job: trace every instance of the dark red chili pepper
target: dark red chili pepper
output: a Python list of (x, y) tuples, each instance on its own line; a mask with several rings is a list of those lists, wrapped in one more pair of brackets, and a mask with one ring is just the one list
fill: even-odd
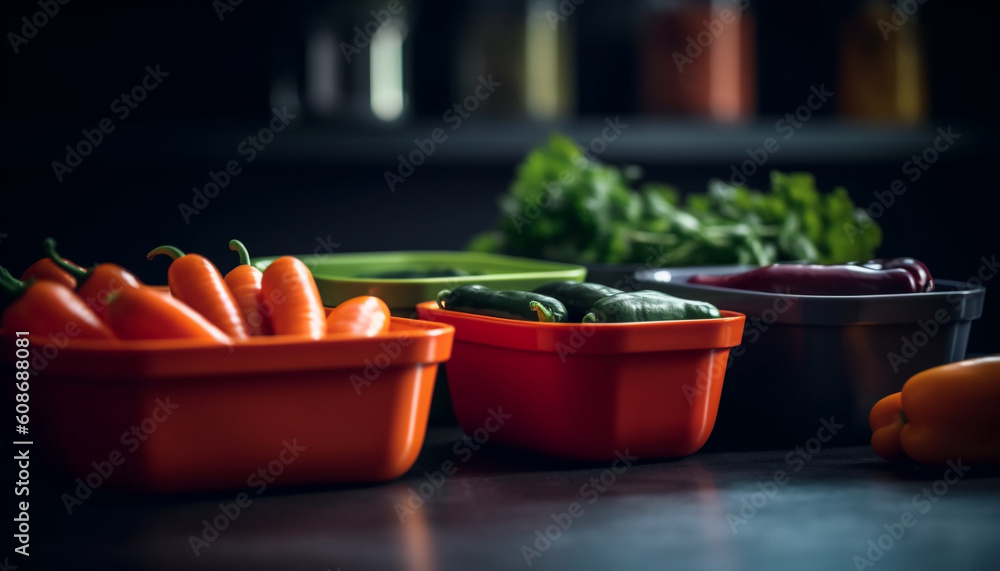
[(691, 277), (687, 282), (720, 287), (797, 295), (865, 295), (915, 293), (922, 291), (913, 273), (902, 268), (878, 269), (861, 265), (774, 264), (742, 273), (725, 275), (711, 275), (699, 274)]
[[(54, 281), (65, 285), (71, 289), (75, 290), (77, 286), (77, 280), (71, 275), (60, 267), (51, 259), (47, 257), (39, 260), (33, 264), (21, 275), (20, 280), (25, 281), (33, 279), (37, 280)], [(66, 260), (67, 264), (76, 265)], [(82, 272), (84, 268), (79, 268)]]
[(102, 320), (107, 318), (106, 310), (107, 298), (110, 294), (125, 288), (137, 288), (143, 285), (133, 274), (124, 268), (115, 264), (106, 263), (98, 264), (87, 270), (83, 270), (65, 260), (55, 251), (56, 243), (53, 238), (46, 238), (42, 245), (50, 259), (60, 268), (76, 279), (77, 283), (76, 290), (77, 294)]
[(877, 269), (894, 269), (899, 268), (904, 269), (913, 274), (918, 286), (919, 291), (928, 292), (934, 290), (934, 280), (926, 265), (920, 261), (913, 258), (904, 257), (902, 258), (880, 259), (873, 259), (866, 262), (863, 265), (870, 268)]
[(45, 280), (24, 282), (14, 279), (6, 269), (0, 267), (0, 317), (0, 324), (9, 333), (16, 331), (26, 331), (39, 335), (59, 334), (63, 332), (82, 339), (114, 339), (114, 335), (109, 327), (69, 288), (57, 282)]

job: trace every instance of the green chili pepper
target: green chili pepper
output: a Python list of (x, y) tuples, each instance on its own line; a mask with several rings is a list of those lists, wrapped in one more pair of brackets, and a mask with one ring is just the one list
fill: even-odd
[(590, 312), (583, 318), (582, 322), (615, 323), (717, 318), (721, 316), (717, 308), (709, 303), (678, 298), (657, 291), (644, 290), (635, 292), (626, 292), (612, 295), (595, 302)]
[(621, 290), (594, 283), (569, 281), (558, 281), (547, 283), (534, 289), (533, 292), (552, 297), (558, 300), (567, 308), (569, 321), (580, 322), (586, 314), (590, 312), (592, 305), (601, 299), (622, 292)]
[(474, 314), (527, 321), (552, 322), (567, 322), (567, 311), (563, 304), (551, 297), (531, 292), (517, 291), (503, 291), (493, 290), (481, 285), (463, 285), (451, 290), (442, 290), (437, 297), (438, 306), (443, 309)]

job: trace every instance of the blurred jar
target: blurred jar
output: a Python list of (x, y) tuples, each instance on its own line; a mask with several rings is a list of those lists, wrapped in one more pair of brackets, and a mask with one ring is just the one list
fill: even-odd
[(410, 107), (411, 57), (411, 24), (414, 20), (415, 4), (405, 0), (358, 0), (346, 3), (331, 0), (302, 15), (304, 40), (302, 46), (301, 65), (286, 70), (276, 79), (271, 100), (281, 97), (300, 106), (312, 117), (367, 122), (392, 123), (406, 118)]
[(481, 98), (474, 104), (487, 114), (505, 116), (525, 116), (536, 119), (555, 119), (571, 115), (575, 109), (575, 82), (572, 34), (572, 21), (579, 4), (569, 0), (525, 0), (521, 1), (483, 0), (468, 5), (460, 38), (454, 96), (456, 104), (464, 106), (466, 112), (472, 112), (466, 103), (486, 77), (500, 83), (485, 99)]
[(922, 34), (919, 19), (921, 0), (870, 0), (858, 8), (846, 21), (842, 29), (840, 46), (838, 102), (840, 113), (851, 118), (877, 121), (920, 122), (926, 118), (928, 106), (928, 92)]
[(754, 18), (748, 0), (649, 0), (640, 11), (639, 36), (639, 51), (640, 107), (644, 112), (706, 117), (721, 121), (735, 121), (745, 119), (753, 113), (756, 105), (756, 54)]

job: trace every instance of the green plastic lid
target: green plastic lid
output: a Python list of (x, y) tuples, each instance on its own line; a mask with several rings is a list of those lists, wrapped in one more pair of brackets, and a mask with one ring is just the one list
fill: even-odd
[[(331, 308), (352, 297), (372, 294), (386, 302), (394, 314), (407, 316), (413, 313), (417, 303), (435, 299), (439, 291), (465, 284), (481, 284), (497, 290), (529, 290), (548, 282), (560, 280), (584, 281), (587, 268), (576, 265), (478, 252), (452, 251), (401, 251), (391, 252), (297, 255), (312, 272), (325, 305)], [(251, 259), (252, 264), (263, 271), (278, 256)]]

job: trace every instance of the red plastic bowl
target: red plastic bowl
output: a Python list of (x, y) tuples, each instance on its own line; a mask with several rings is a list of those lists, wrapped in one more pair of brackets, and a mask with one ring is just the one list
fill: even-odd
[[(455, 413), (463, 430), (470, 435), (480, 428), (496, 429), (488, 438), (504, 445), (562, 458), (590, 460), (613, 460), (619, 451), (643, 458), (679, 457), (694, 453), (706, 443), (715, 422), (729, 351), (741, 342), (745, 315), (722, 310), (722, 318), (712, 319), (614, 324), (563, 324), (517, 321), (442, 310), (432, 301), (417, 305), (420, 318), (455, 326), (455, 348), (446, 368)], [(500, 426), (490, 417), (509, 415)]]
[[(265, 482), (270, 486), (382, 481), (399, 476), (412, 466), (423, 443), (437, 366), (450, 356), (454, 330), (449, 326), (393, 317), (388, 333), (369, 338), (328, 337), (318, 340), (280, 336), (255, 338), (229, 346), (186, 340), (125, 341), (111, 344), (104, 341), (72, 340), (62, 349), (49, 348), (44, 369), (30, 379), (31, 438), (59, 464), (87, 484), (155, 492), (251, 488)], [(34, 346), (42, 350), (47, 339), (31, 338)], [(7, 347), (14, 347), (13, 337), (0, 335)], [(3, 352), (8, 363), (14, 350)]]

